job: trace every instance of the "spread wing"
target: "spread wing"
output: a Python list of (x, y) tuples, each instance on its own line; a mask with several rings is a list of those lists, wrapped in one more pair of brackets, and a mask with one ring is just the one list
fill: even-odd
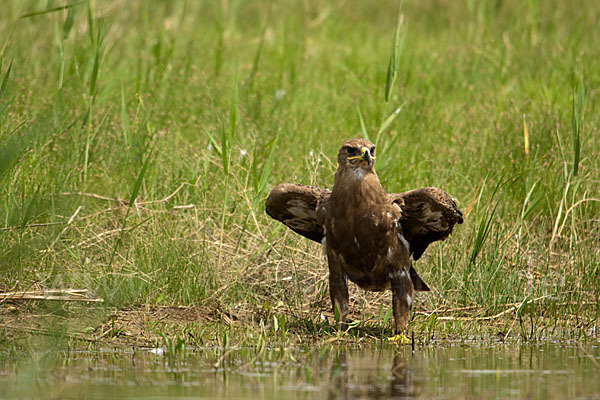
[(279, 221), (295, 232), (307, 238), (320, 243), (324, 235), (323, 227), (318, 224), (316, 209), (319, 201), (323, 201), (329, 198), (331, 191), (315, 187), (290, 183), (284, 183), (273, 188), (266, 201), (266, 211), (268, 215), (274, 219)]
[[(402, 193), (388, 194), (390, 200), (398, 204), (402, 210), (401, 223), (405, 239), (409, 242), (412, 255), (415, 260), (419, 259), (430, 243), (440, 240), (445, 240), (452, 232), (454, 225), (463, 223), (463, 216), (451, 196), (441, 189), (431, 187), (427, 187)], [(327, 201), (332, 191), (316, 187), (289, 183), (277, 185), (271, 192), (266, 201), (266, 211), (268, 215), (282, 223), (297, 233), (307, 238), (320, 243), (323, 237), (323, 228), (317, 221), (316, 207), (319, 202)]]
[[(419, 259), (430, 243), (448, 238), (455, 224), (463, 222), (462, 214), (456, 205), (452, 197), (442, 190), (437, 188), (429, 187), (396, 194), (388, 194), (390, 200), (398, 204), (402, 210), (401, 223), (404, 237), (409, 242), (411, 254), (415, 260)], [(276, 186), (269, 195), (266, 201), (266, 211), (268, 215), (284, 224), (295, 232), (307, 238), (320, 243), (323, 239), (324, 233), (322, 226), (318, 223), (316, 209), (318, 204), (327, 201), (332, 191), (305, 185), (287, 183)], [(411, 266), (410, 274), (416, 290), (426, 291), (430, 290)]]
[(436, 241), (444, 240), (452, 233), (454, 225), (463, 223), (463, 216), (452, 197), (441, 189), (432, 187), (427, 187), (398, 194), (388, 194), (390, 198), (402, 208), (402, 215), (400, 221), (404, 237), (410, 243), (410, 250), (414, 260), (418, 260), (430, 244)]

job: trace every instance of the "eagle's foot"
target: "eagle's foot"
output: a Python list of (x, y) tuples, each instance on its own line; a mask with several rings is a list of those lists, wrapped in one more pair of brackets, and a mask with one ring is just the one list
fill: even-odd
[(411, 342), (411, 340), (403, 333), (399, 333), (401, 334), (395, 334), (397, 335), (388, 338), (388, 341), (394, 342), (395, 344), (400, 345), (410, 344)]

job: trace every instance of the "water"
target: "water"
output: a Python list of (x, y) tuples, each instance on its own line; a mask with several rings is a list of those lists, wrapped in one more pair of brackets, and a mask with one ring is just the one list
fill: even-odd
[(553, 345), (536, 346), (463, 347), (459, 346), (417, 349), (414, 353), (408, 348), (396, 348), (388, 345), (370, 348), (325, 346), (307, 351), (284, 349), (265, 350), (258, 353), (251, 349), (221, 351), (212, 349), (190, 350), (173, 355), (150, 349), (134, 351), (54, 352), (8, 357), (0, 367), (0, 398), (56, 398), (65, 399), (128, 398), (133, 399), (188, 398), (275, 399), (354, 398), (445, 399), (600, 399), (600, 350), (598, 346)]

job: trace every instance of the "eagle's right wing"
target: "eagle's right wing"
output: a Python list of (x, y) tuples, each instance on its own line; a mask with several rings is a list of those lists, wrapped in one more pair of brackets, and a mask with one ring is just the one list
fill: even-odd
[(279, 221), (295, 232), (311, 240), (321, 243), (324, 233), (323, 227), (317, 221), (317, 214), (316, 209), (319, 202), (327, 200), (332, 192), (328, 190), (316, 187), (290, 183), (284, 183), (273, 188), (266, 201), (266, 213), (274, 219)]

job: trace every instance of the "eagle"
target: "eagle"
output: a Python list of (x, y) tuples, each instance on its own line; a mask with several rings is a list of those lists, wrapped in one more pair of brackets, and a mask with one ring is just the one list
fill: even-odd
[(414, 291), (430, 291), (429, 287), (419, 276), (413, 267), (411, 259), (417, 261), (432, 242), (446, 239), (452, 232), (455, 224), (463, 223), (463, 216), (452, 197), (439, 188), (428, 187), (401, 193), (386, 194), (374, 169), (376, 157), (374, 143), (365, 139), (350, 139), (339, 148), (337, 159), (338, 165), (332, 190), (291, 183), (281, 184), (273, 188), (266, 200), (266, 213), (302, 236), (322, 244), (328, 262), (330, 298), (339, 329), (343, 329), (348, 312), (348, 280), (369, 291), (392, 290), (392, 306), (396, 334), (402, 336), (407, 328)]

